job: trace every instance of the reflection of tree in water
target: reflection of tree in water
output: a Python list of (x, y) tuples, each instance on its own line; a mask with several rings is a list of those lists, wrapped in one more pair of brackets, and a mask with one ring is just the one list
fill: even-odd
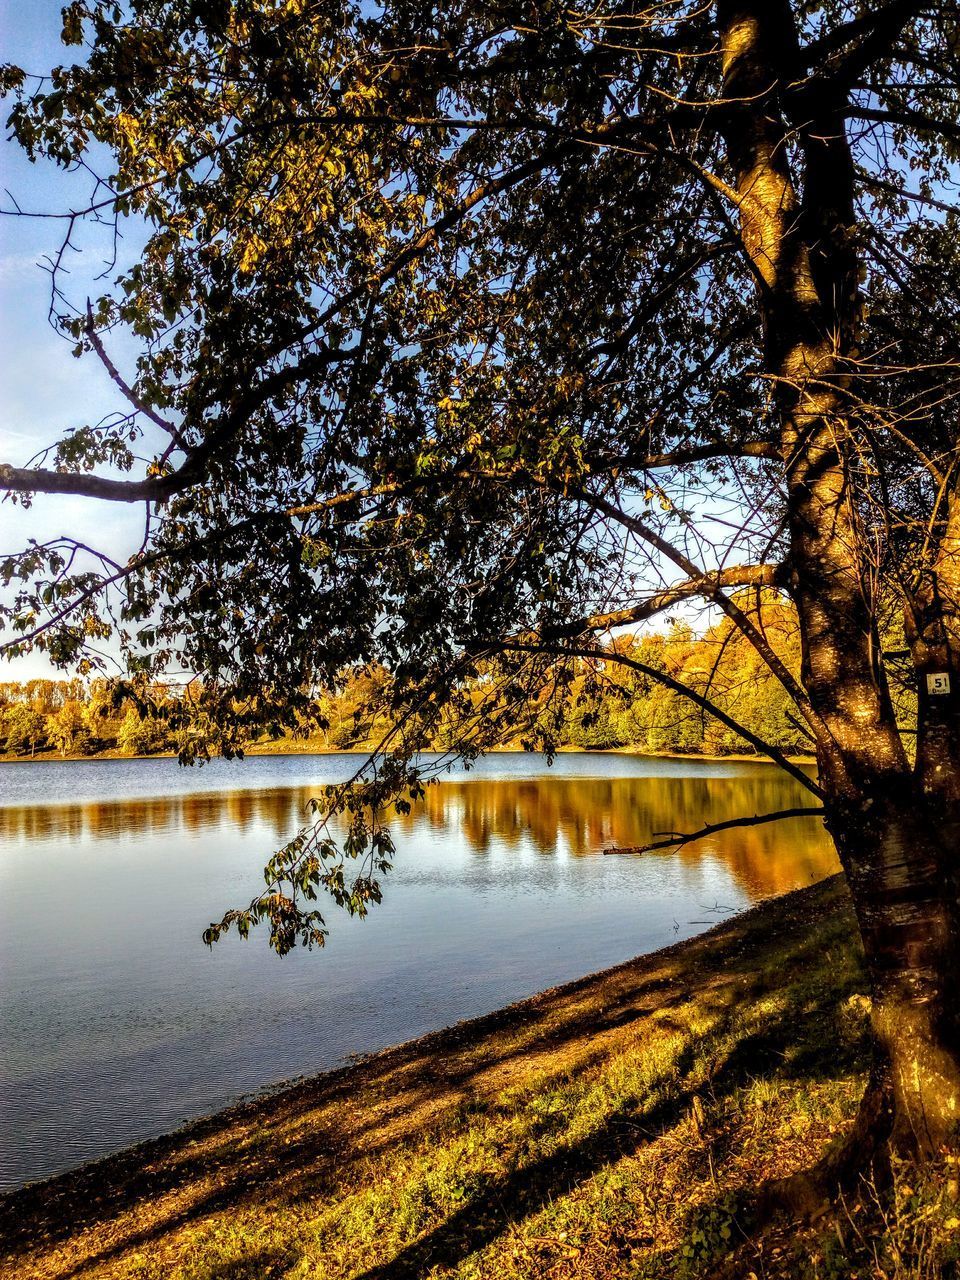
[[(606, 847), (643, 845), (657, 832), (696, 829), (703, 824), (780, 809), (804, 802), (799, 787), (771, 769), (732, 778), (687, 777), (584, 779), (555, 777), (537, 781), (479, 780), (449, 783), (428, 790), (421, 811), (434, 830), (457, 832), (475, 853), (485, 853), (495, 845), (514, 847), (524, 838), (545, 855), (565, 846), (575, 857), (596, 854)], [(665, 851), (645, 857), (669, 857), (696, 864), (706, 852), (724, 859), (735, 879), (747, 886), (761, 885), (771, 894), (830, 874), (839, 868), (819, 820), (805, 819), (782, 824), (725, 832), (679, 851)], [(399, 822), (408, 833), (423, 819), (419, 810)]]
[[(572, 778), (448, 781), (428, 789), (424, 801), (407, 816), (390, 815), (399, 844), (425, 824), (432, 830), (462, 841), (476, 854), (528, 844), (546, 856), (563, 849), (578, 857), (599, 854), (604, 847), (641, 845), (658, 832), (695, 829), (704, 823), (780, 809), (798, 803), (800, 789), (771, 769), (752, 771), (736, 777)], [(37, 840), (94, 841), (181, 830), (192, 834), (217, 829), (243, 833), (258, 825), (279, 842), (291, 834), (304, 817), (311, 787), (231, 791), (53, 806), (16, 806), (0, 809), (0, 839), (23, 842)], [(677, 858), (694, 865), (708, 853), (725, 861), (734, 879), (749, 889), (775, 893), (836, 871), (834, 855), (818, 820), (805, 818), (782, 824), (724, 832), (683, 850), (644, 855), (648, 858)]]
[(310, 788), (278, 788), (89, 802), (48, 807), (36, 805), (0, 807), (0, 840), (21, 842), (42, 839), (65, 841), (94, 841), (149, 834), (167, 834), (179, 830), (194, 833), (214, 829), (244, 832), (256, 824), (266, 827), (272, 838), (285, 839), (305, 816), (307, 802), (313, 793)]

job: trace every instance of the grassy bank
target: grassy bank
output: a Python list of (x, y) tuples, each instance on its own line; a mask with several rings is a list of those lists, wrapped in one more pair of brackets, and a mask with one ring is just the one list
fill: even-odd
[[(948, 1275), (936, 1262), (960, 1224), (947, 1204), (900, 1185), (889, 1203), (825, 1219), (800, 1233), (786, 1227), (758, 1242), (737, 1199), (763, 1179), (806, 1166), (847, 1125), (862, 1086), (867, 1049), (862, 977), (845, 890), (839, 878), (769, 903), (695, 939), (215, 1116), (177, 1134), (0, 1201), (3, 1276), (307, 1280), (419, 1280), (424, 1277), (568, 1280), (705, 1276), (723, 1259), (735, 1276), (895, 1277)], [(931, 1270), (896, 1269), (915, 1245)]]

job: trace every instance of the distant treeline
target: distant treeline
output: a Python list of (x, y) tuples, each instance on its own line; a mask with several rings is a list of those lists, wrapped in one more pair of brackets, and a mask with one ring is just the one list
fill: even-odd
[[(95, 756), (100, 754), (151, 755), (181, 751), (189, 737), (211, 737), (199, 726), (205, 715), (203, 688), (196, 684), (188, 690), (153, 686), (139, 690), (139, 696), (124, 695), (123, 688), (105, 679), (61, 681), (37, 678), (24, 682), (0, 682), (0, 753), (21, 758), (53, 753), (63, 756)], [(316, 715), (300, 736), (264, 737), (258, 740), (263, 745), (274, 742), (280, 745), (297, 743), (299, 748), (342, 749), (373, 744), (389, 724), (384, 717), (370, 718), (370, 708), (380, 703), (389, 676), (381, 669), (347, 672), (337, 692), (321, 692), (316, 699)]]
[[(556, 736), (557, 745), (593, 749), (632, 748), (656, 754), (687, 753), (718, 755), (752, 751), (742, 736), (685, 696), (651, 676), (610, 661), (599, 668), (592, 662), (575, 674)], [(620, 653), (696, 692), (764, 742), (792, 755), (810, 752), (810, 740), (798, 722), (789, 696), (755, 649), (727, 619), (699, 635), (684, 624), (641, 635), (622, 636), (611, 642)], [(798, 673), (800, 664), (799, 638), (794, 611), (774, 596), (751, 597), (740, 602), (762, 631), (769, 647), (792, 672)]]
[[(554, 706), (527, 707), (515, 726), (506, 724), (505, 743), (529, 740), (531, 723), (554, 715), (553, 740), (557, 746), (599, 749), (630, 747), (649, 752), (721, 754), (751, 750), (740, 735), (656, 679), (613, 662), (579, 663), (566, 686), (564, 713), (557, 720)], [(161, 712), (147, 710), (144, 701), (120, 696), (107, 681), (35, 681), (0, 684), (0, 748), (9, 755), (28, 757), (41, 753), (92, 755), (110, 752), (141, 756), (181, 750), (184, 716), (164, 716), (164, 703), (183, 709), (184, 693), (153, 689), (147, 702)], [(617, 648), (645, 666), (692, 687), (762, 740), (788, 753), (808, 750), (808, 741), (792, 714), (789, 698), (752, 646), (725, 620), (698, 637), (688, 626), (674, 625), (663, 631), (616, 639)], [(299, 749), (343, 750), (375, 744), (390, 725), (384, 713), (372, 710), (383, 705), (390, 675), (382, 668), (368, 667), (346, 673), (337, 689), (317, 694), (315, 719), (295, 741)], [(754, 613), (770, 647), (793, 671), (799, 666), (799, 649), (792, 611), (775, 599), (768, 599)], [(448, 748), (456, 741), (456, 727), (441, 717), (432, 740), (437, 748)], [(295, 747), (292, 734), (274, 741), (280, 750)], [(483, 696), (481, 678), (474, 693), (478, 705)]]

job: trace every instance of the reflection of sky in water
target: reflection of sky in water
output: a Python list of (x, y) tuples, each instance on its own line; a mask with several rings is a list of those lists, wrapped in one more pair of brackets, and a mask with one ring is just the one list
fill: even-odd
[(801, 788), (769, 766), (653, 760), (626, 756), (562, 755), (550, 772), (536, 756), (495, 756), (431, 789), (412, 815), (392, 820), (399, 850), (383, 903), (366, 922), (349, 921), (330, 908), (331, 941), (326, 952), (275, 958), (258, 935), (245, 945), (230, 937), (209, 953), (198, 940), (203, 925), (256, 892), (265, 855), (297, 827), (314, 786), (349, 775), (359, 757), (266, 758), (186, 772), (168, 760), (22, 765), (0, 770), (0, 955), (3, 1101), (0, 1105), (0, 1185), (12, 1185), (159, 1132), (271, 1081), (332, 1066), (353, 1052), (368, 1052), (695, 933), (731, 908), (810, 882), (837, 869), (827, 842), (815, 819), (724, 833), (678, 853), (632, 858), (598, 856), (604, 846), (640, 844), (655, 833), (803, 803)]

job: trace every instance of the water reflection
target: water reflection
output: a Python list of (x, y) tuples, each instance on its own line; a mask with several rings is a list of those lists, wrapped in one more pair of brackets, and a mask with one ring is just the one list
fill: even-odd
[(0, 840), (14, 842), (45, 841), (86, 842), (182, 832), (197, 833), (213, 829), (245, 832), (256, 824), (262, 825), (282, 838), (297, 824), (312, 793), (310, 788), (301, 787), (142, 798), (117, 801), (93, 801), (44, 807), (37, 805), (0, 807)]
[[(770, 811), (796, 802), (795, 786), (771, 769), (755, 769), (735, 779), (707, 776), (614, 778), (552, 777), (513, 780), (480, 778), (449, 780), (428, 789), (425, 798), (409, 815), (388, 815), (398, 843), (425, 829), (437, 837), (446, 835), (479, 857), (526, 843), (545, 856), (562, 851), (576, 857), (596, 855), (609, 846), (637, 846), (664, 832), (694, 830), (703, 824)], [(0, 807), (0, 840), (19, 843), (44, 842), (83, 843), (137, 839), (167, 835), (261, 831), (272, 840), (283, 841), (304, 821), (315, 787), (298, 786), (42, 806), (32, 805)], [(778, 893), (834, 872), (835, 858), (818, 819), (794, 819), (786, 825), (763, 826), (722, 833), (676, 852), (660, 851), (645, 857), (699, 863), (706, 853), (723, 857), (736, 881), (752, 896)]]

